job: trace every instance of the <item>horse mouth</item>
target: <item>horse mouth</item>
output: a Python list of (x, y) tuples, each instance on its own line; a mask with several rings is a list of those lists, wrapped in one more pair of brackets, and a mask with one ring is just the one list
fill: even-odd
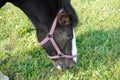
[(73, 66), (77, 63), (72, 59), (67, 59), (63, 58), (65, 59), (61, 58), (63, 59), (59, 59), (55, 60), (57, 61), (53, 60), (53, 64), (58, 70), (62, 70), (69, 69), (73, 67), (75, 67)]

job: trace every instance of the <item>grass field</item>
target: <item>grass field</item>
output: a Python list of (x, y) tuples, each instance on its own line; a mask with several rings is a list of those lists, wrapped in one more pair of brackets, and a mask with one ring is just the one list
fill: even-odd
[(35, 30), (33, 26), (29, 20), (20, 9), (17, 8), (9, 3), (8, 3), (3, 7), (0, 10), (0, 69), (4, 74), (9, 76), (10, 80), (120, 80), (120, 0), (71, 0), (74, 7), (78, 15), (79, 19), (79, 23), (75, 29), (76, 36), (77, 38), (78, 60), (78, 61), (75, 67), (71, 69), (67, 70), (59, 71), (52, 65), (51, 60), (47, 58), (46, 54), (44, 50), (40, 45), (37, 40)]

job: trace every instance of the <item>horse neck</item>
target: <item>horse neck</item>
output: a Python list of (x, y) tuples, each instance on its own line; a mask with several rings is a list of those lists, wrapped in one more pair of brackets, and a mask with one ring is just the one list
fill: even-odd
[[(53, 23), (51, 22), (54, 20), (55, 16), (59, 10), (57, 6), (55, 2), (57, 2), (58, 1), (53, 0), (33, 0), (35, 1), (31, 0), (26, 0), (23, 2), (12, 2), (12, 3), (21, 9), (29, 18), (36, 27), (39, 25), (46, 26), (48, 26)], [(54, 2), (52, 1), (56, 1)]]
[[(31, 0), (26, 0), (23, 2), (12, 2), (15, 6), (19, 7), (29, 18), (35, 27), (36, 29), (37, 35), (39, 39), (37, 40), (42, 40), (46, 35), (49, 31), (53, 22), (54, 18), (55, 18), (57, 13), (59, 10), (58, 6), (57, 8), (57, 3), (54, 3), (57, 2), (58, 1), (52, 0), (41, 0), (43, 1), (39, 0), (33, 0), (35, 1)], [(52, 1), (56, 1), (54, 2)]]

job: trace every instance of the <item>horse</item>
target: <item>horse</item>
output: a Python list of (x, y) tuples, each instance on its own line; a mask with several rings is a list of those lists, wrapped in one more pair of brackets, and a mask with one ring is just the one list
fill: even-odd
[(75, 10), (71, 4), (71, 0), (0, 0), (0, 8), (6, 4), (8, 2), (12, 3), (14, 5), (22, 10), (27, 16), (31, 21), (35, 28), (37, 36), (38, 41), (40, 42), (42, 46), (45, 50), (46, 51), (48, 56), (52, 61), (53, 65), (59, 70), (72, 68), (76, 63), (77, 61), (77, 55), (76, 40), (74, 31), (74, 27), (78, 24), (78, 18), (76, 13)]

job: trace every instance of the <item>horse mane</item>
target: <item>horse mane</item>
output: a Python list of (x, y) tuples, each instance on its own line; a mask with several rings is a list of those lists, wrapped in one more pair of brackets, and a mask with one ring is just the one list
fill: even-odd
[[(51, 4), (49, 5), (55, 8), (53, 9), (56, 9), (52, 11), (55, 11), (56, 10), (58, 13), (59, 9), (64, 8), (67, 13), (69, 14), (72, 21), (72, 25), (75, 26), (76, 26), (78, 22), (78, 18), (75, 11), (71, 5), (71, 3), (70, 5), (71, 0), (53, 0), (49, 1), (51, 3), (48, 4), (48, 1), (49, 0), (45, 0), (41, 1), (44, 2), (46, 6), (47, 5), (48, 5)], [(26, 0), (17, 0), (19, 1), (13, 0), (1, 0), (0, 7), (1, 8), (6, 2), (10, 2), (14, 4), (15, 5), (20, 7), (24, 2)], [(57, 7), (54, 6), (55, 4), (56, 6)], [(58, 12), (57, 10), (58, 7)]]
[(6, 1), (5, 0), (1, 0), (0, 3), (0, 9), (4, 4), (5, 6)]

